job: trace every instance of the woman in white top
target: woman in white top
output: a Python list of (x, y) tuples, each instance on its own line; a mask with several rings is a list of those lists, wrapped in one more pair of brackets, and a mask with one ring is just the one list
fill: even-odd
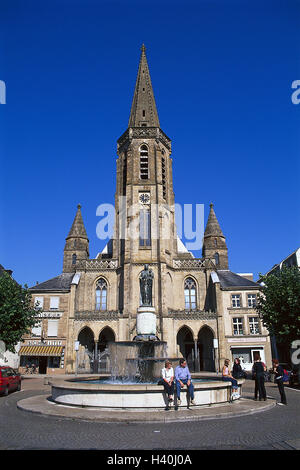
[(174, 371), (171, 362), (167, 360), (165, 363), (165, 368), (163, 368), (161, 372), (162, 374), (163, 383), (166, 394), (167, 392), (169, 402), (173, 402), (174, 386)]
[(225, 381), (230, 381), (232, 384), (233, 393), (232, 394), (232, 398), (240, 398), (240, 396), (238, 392), (238, 384), (236, 379), (232, 376), (230, 372), (229, 367), (230, 362), (228, 358), (224, 361), (224, 365), (222, 371), (222, 380)]

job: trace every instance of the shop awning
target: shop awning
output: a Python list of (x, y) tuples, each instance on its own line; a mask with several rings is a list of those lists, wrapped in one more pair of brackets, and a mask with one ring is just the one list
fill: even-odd
[(52, 346), (48, 345), (40, 346), (35, 345), (33, 346), (21, 346), (18, 354), (21, 356), (61, 356), (64, 347), (62, 346)]

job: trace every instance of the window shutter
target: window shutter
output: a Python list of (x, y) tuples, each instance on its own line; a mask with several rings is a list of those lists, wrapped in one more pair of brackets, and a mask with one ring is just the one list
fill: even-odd
[(58, 333), (58, 320), (50, 320), (49, 318), (48, 323), (48, 336), (57, 337)]
[(59, 297), (50, 297), (50, 309), (58, 309), (59, 307)]

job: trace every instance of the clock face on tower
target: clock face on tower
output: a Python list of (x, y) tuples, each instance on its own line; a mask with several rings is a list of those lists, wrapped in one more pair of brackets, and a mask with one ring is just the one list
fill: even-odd
[(148, 204), (150, 201), (150, 194), (148, 193), (140, 193), (139, 197), (139, 201), (143, 204)]

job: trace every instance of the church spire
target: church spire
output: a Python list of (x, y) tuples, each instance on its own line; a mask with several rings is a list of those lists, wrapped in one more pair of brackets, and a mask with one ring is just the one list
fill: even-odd
[(204, 238), (212, 236), (218, 237), (219, 236), (225, 238), (223, 234), (218, 221), (213, 207), (213, 203), (211, 203), (210, 206), (210, 211), (206, 227), (205, 229)]
[(78, 262), (85, 260), (89, 258), (89, 242), (84, 224), (82, 217), (81, 210), (81, 206), (82, 205), (78, 204), (76, 214), (72, 225), (66, 240), (64, 251), (63, 266), (63, 272), (75, 272)]
[(158, 115), (153, 90), (146, 55), (146, 49), (144, 43), (141, 48), (141, 52), (139, 66), (135, 88), (131, 109), (128, 127), (160, 127)]
[(79, 203), (77, 206), (77, 212), (74, 219), (72, 226), (68, 235), (66, 239), (73, 238), (83, 238), (88, 240), (88, 239), (81, 212), (81, 206)]
[(211, 202), (210, 207), (210, 211), (204, 234), (204, 237), (202, 255), (203, 257), (208, 258), (214, 259), (215, 263), (217, 269), (228, 269), (228, 252), (225, 238), (221, 229), (218, 221), (213, 207), (214, 206)]

